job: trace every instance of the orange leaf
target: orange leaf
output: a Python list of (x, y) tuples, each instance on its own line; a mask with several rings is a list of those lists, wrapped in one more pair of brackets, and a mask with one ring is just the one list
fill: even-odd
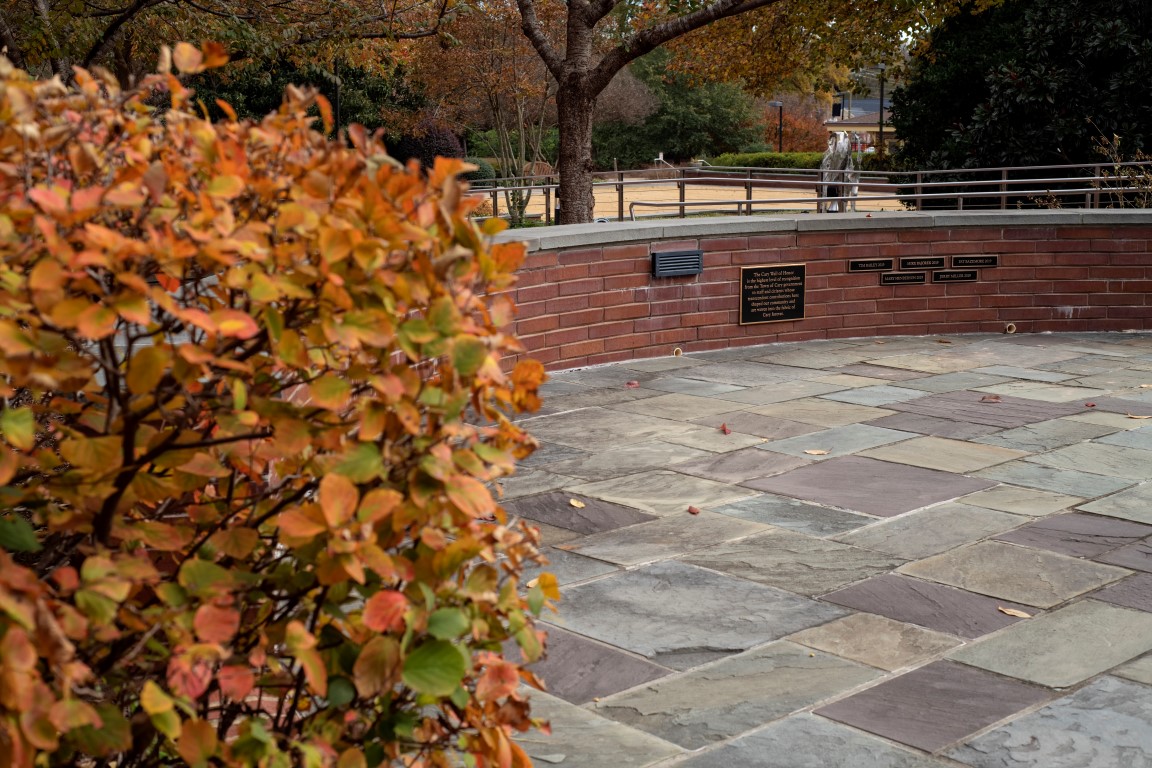
[(236, 700), (242, 700), (251, 692), (255, 684), (255, 677), (251, 669), (241, 666), (234, 665), (221, 667), (217, 675), (217, 679), (222, 693), (229, 698)]
[(694, 515), (699, 515), (701, 512), (701, 510), (694, 506), (689, 506), (687, 510), (689, 514)]
[(982, 396), (979, 402), (990, 403), (998, 403), (1002, 402), (1001, 396), (992, 394)]
[(116, 328), (117, 316), (114, 310), (101, 304), (94, 304), (79, 314), (77, 321), (77, 330), (81, 336), (91, 340), (97, 340), (105, 338), (113, 334)]
[(167, 682), (170, 689), (179, 696), (183, 696), (193, 700), (197, 699), (205, 693), (212, 679), (212, 671), (207, 662), (200, 660), (194, 660), (185, 654), (170, 659), (167, 670)]
[(325, 519), (329, 528), (334, 529), (344, 525), (353, 517), (359, 502), (359, 493), (355, 485), (346, 476), (335, 474), (328, 474), (322, 479), (319, 487), (318, 500)]
[(230, 57), (223, 45), (217, 42), (211, 41), (207, 41), (202, 44), (201, 51), (203, 55), (203, 64), (204, 68), (216, 68), (222, 66), (228, 62)]
[(182, 731), (177, 744), (177, 751), (184, 761), (193, 767), (205, 765), (210, 758), (215, 754), (218, 746), (218, 741), (215, 727), (207, 721), (197, 719), (184, 722)]
[(195, 613), (194, 622), (194, 628), (198, 637), (204, 642), (226, 644), (234, 638), (240, 626), (240, 615), (238, 611), (232, 608), (222, 607), (206, 604), (199, 607)]
[(277, 524), (284, 534), (295, 539), (307, 539), (324, 533), (328, 530), (325, 518), (317, 505), (307, 505), (307, 506), (290, 510), (280, 514), (277, 519)]
[(243, 311), (230, 309), (214, 311), (210, 316), (219, 334), (223, 336), (244, 339), (252, 338), (260, 333), (260, 327), (252, 317)]
[(363, 623), (370, 629), (377, 632), (388, 632), (401, 629), (404, 625), (404, 615), (409, 606), (407, 598), (400, 592), (388, 590), (375, 593), (365, 604), (363, 615)]
[(495, 503), (489, 490), (481, 483), (475, 479), (464, 475), (454, 475), (445, 482), (445, 492), (451, 502), (462, 511), (474, 518), (482, 518), (490, 514), (493, 510)]
[(998, 605), (997, 610), (1002, 613), (1012, 616), (1022, 618), (1031, 618), (1033, 615), (1017, 609), (1007, 608)]
[(203, 71), (203, 57), (200, 51), (190, 44), (185, 42), (180, 42), (175, 45), (172, 55), (172, 59), (179, 72), (185, 74), (194, 74)]
[(480, 676), (476, 684), (476, 697), (482, 702), (491, 701), (511, 695), (517, 688), (519, 684), (519, 677), (517, 665), (501, 660), (489, 665)]

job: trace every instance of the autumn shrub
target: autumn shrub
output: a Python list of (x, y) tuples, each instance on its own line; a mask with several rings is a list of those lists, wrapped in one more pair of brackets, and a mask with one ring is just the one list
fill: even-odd
[[(438, 160), (427, 173), (395, 164), (361, 128), (351, 127), (347, 143), (326, 140), (332, 112), (325, 100), (290, 87), (280, 110), (259, 122), (207, 121), (179, 78), (225, 61), (220, 47), (180, 44), (136, 90), (122, 91), (109, 73), (76, 71), (74, 86), (34, 81), (0, 57), (0, 507), (0, 766), (372, 766), (526, 766), (530, 761), (509, 737), (533, 724), (518, 687), (533, 676), (501, 656), (502, 643), (515, 642), (529, 661), (541, 653), (533, 617), (556, 598), (554, 577), (519, 584), (521, 566), (537, 559), (535, 531), (511, 526), (489, 490), (534, 444), (509, 418), (536, 405), (542, 369), (529, 361), (504, 371), (501, 356), (521, 348), (505, 330), (515, 309), (504, 294), (523, 255), (521, 245), (494, 244), (467, 219), (475, 202), (460, 194), (458, 161)], [(325, 125), (306, 114), (315, 105)]]

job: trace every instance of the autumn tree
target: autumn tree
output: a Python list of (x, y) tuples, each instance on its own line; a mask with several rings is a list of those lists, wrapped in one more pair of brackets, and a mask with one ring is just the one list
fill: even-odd
[[(777, 78), (782, 61), (789, 70), (788, 51), (807, 50), (814, 55), (863, 47), (877, 38), (894, 44), (909, 27), (924, 27), (924, 21), (954, 10), (962, 0), (927, 0), (915, 4), (900, 0), (815, 0), (801, 3), (794, 0), (707, 0), (690, 3), (668, 0), (639, 3), (628, 0), (570, 0), (562, 5), (565, 33), (562, 44), (551, 40), (542, 21), (547, 8), (561, 0), (517, 0), (523, 31), (559, 85), (557, 99), (560, 146), (559, 154), (561, 222), (578, 223), (592, 220), (592, 126), (597, 99), (617, 73), (631, 61), (677, 39), (719, 23), (732, 64), (752, 67), (766, 55), (775, 61)], [(771, 31), (789, 33), (784, 48), (775, 47)], [(747, 73), (745, 80), (756, 83), (758, 77)], [(760, 41), (761, 49), (749, 48), (752, 41)]]
[[(361, 128), (349, 129), (348, 142), (328, 140), (332, 108), (315, 94), (288, 88), (282, 108), (258, 122), (204, 119), (177, 75), (224, 62), (222, 48), (179, 45), (161, 73), (126, 91), (108, 72), (76, 70), (72, 90), (55, 80), (37, 81), (0, 60), (0, 496), (0, 766), (237, 767), (363, 768), (376, 765), (435, 766), (527, 766), (530, 761), (510, 737), (532, 725), (518, 687), (533, 676), (501, 656), (502, 643), (515, 643), (529, 661), (542, 651), (532, 617), (557, 597), (552, 575), (521, 586), (520, 566), (537, 559), (535, 530), (510, 526), (489, 488), (535, 445), (511, 418), (536, 406), (542, 367), (527, 360), (506, 371), (501, 358), (521, 348), (505, 331), (515, 308), (505, 295), (524, 252), (520, 244), (492, 244), (468, 219), (474, 205), (455, 181), (463, 163), (441, 159), (428, 173), (398, 166)], [(168, 108), (159, 120), (148, 100), (159, 91), (169, 95)]]

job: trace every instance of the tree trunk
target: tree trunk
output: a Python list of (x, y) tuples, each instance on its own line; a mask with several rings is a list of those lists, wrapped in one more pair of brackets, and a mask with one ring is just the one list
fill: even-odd
[(558, 223), (563, 224), (592, 222), (594, 200), (593, 191), (592, 124), (596, 95), (587, 93), (591, 90), (588, 85), (576, 78), (571, 79), (576, 81), (561, 85), (557, 97), (558, 118), (560, 141), (558, 164), (560, 179), (558, 198), (560, 209)]

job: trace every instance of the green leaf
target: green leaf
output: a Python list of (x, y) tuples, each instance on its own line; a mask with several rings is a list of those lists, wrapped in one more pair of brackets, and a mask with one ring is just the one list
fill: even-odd
[(356, 691), (354, 686), (351, 681), (344, 677), (334, 677), (329, 680), (327, 698), (328, 706), (336, 708), (343, 707), (355, 699), (356, 695)]
[(10, 513), (0, 518), (0, 547), (10, 552), (35, 552), (40, 550), (41, 546), (34, 529), (30, 522), (14, 513)]
[(96, 711), (102, 721), (101, 727), (85, 726), (73, 731), (69, 734), (85, 754), (100, 756), (106, 756), (129, 749), (131, 745), (131, 736), (129, 723), (115, 705), (99, 703), (94, 705)]
[(441, 608), (432, 613), (428, 621), (428, 632), (434, 637), (441, 640), (455, 639), (465, 633), (470, 628), (471, 623), (466, 615), (460, 608)]
[(0, 413), (0, 428), (7, 442), (14, 447), (21, 450), (30, 450), (34, 447), (35, 439), (35, 418), (30, 408), (9, 408)]
[(205, 560), (193, 559), (184, 563), (178, 574), (177, 582), (194, 595), (202, 595), (225, 591), (232, 585), (232, 580), (228, 571), (220, 566)]
[(483, 365), (488, 355), (489, 349), (477, 336), (464, 335), (455, 339), (452, 346), (452, 363), (459, 375), (466, 377), (475, 375)]
[(354, 483), (366, 483), (384, 475), (385, 470), (380, 448), (372, 443), (359, 443), (352, 450), (348, 451), (334, 469), (334, 473), (345, 476)]
[(469, 661), (457, 646), (444, 640), (433, 640), (422, 645), (405, 659), (402, 672), (402, 678), (405, 683), (418, 692), (438, 696), (447, 696), (453, 693), (460, 684), (468, 670)]

